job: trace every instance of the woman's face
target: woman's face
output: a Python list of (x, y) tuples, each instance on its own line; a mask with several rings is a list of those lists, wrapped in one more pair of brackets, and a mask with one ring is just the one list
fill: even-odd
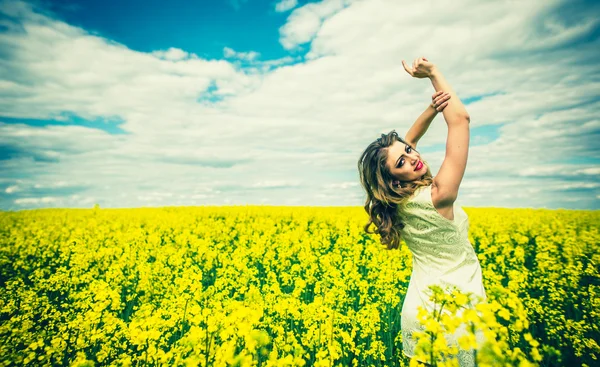
[(418, 180), (427, 172), (427, 168), (424, 162), (421, 161), (420, 155), (409, 146), (399, 141), (395, 141), (392, 145), (388, 147), (388, 155), (386, 164), (391, 174), (396, 179), (404, 182)]

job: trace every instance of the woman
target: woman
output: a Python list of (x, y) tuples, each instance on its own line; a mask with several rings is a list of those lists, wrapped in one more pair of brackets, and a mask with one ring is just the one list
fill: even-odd
[[(479, 261), (468, 239), (469, 220), (465, 212), (456, 202), (461, 181), (465, 171), (468, 153), (470, 117), (460, 100), (434, 64), (422, 57), (415, 60), (411, 68), (402, 60), (403, 66), (407, 73), (416, 78), (429, 78), (435, 90), (433, 102), (408, 131), (404, 139), (399, 137), (395, 131), (385, 134), (369, 145), (360, 157), (358, 164), (361, 183), (368, 195), (364, 208), (369, 215), (369, 220), (365, 227), (366, 233), (379, 233), (382, 243), (389, 249), (397, 249), (402, 238), (412, 253), (413, 268), (406, 296), (403, 303), (401, 318), (404, 355), (414, 358), (416, 341), (412, 335), (413, 331), (424, 330), (424, 326), (417, 320), (418, 307), (422, 306), (431, 313), (435, 305), (429, 299), (430, 292), (428, 286), (432, 284), (455, 286), (465, 293), (472, 292), (472, 305), (487, 299), (483, 284)], [(428, 164), (416, 149), (417, 143), (427, 130), (431, 121), (441, 110), (448, 126), (448, 133), (445, 158), (437, 175), (433, 177)], [(474, 352), (459, 349), (458, 359), (461, 366), (474, 366)], [(465, 334), (464, 324), (454, 333), (445, 335), (449, 345), (457, 346), (458, 337)], [(476, 335), (479, 346), (484, 342), (483, 333), (479, 330)], [(372, 223), (377, 229), (372, 232), (368, 229)]]

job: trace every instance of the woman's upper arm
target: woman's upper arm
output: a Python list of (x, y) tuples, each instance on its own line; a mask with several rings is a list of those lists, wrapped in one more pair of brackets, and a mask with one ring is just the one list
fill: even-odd
[(468, 118), (463, 121), (448, 124), (448, 136), (446, 144), (446, 155), (438, 173), (434, 178), (434, 184), (437, 188), (437, 198), (441, 205), (451, 205), (457, 198), (460, 184), (464, 175), (466, 168), (469, 147), (470, 125)]

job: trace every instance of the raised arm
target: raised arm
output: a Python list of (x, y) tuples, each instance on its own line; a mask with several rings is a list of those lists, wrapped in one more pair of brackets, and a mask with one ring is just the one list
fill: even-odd
[(443, 111), (444, 118), (448, 122), (446, 123), (458, 120), (460, 121), (469, 120), (469, 115), (461, 101), (456, 94), (437, 67), (433, 66), (431, 71), (429, 77), (436, 92), (443, 91), (450, 94), (451, 98), (451, 101)]
[(437, 208), (452, 206), (458, 195), (459, 187), (465, 172), (468, 155), (470, 132), (469, 128), (470, 118), (464, 106), (454, 91), (434, 64), (423, 57), (415, 59), (411, 68), (402, 60), (403, 65), (408, 74), (416, 78), (429, 78), (436, 91), (444, 91), (450, 94), (451, 98), (448, 104), (442, 111), (448, 127), (448, 134), (445, 159), (438, 173), (433, 179), (432, 200)]
[(413, 124), (405, 136), (405, 141), (408, 142), (411, 147), (416, 150), (416, 145), (421, 138), (427, 131), (431, 123), (438, 113), (443, 111), (449, 102), (450, 96), (439, 90), (432, 95), (432, 102)]
[(458, 196), (459, 187), (465, 172), (468, 158), (469, 143), (470, 137), (470, 117), (462, 103), (454, 91), (437, 68), (433, 68), (429, 78), (433, 86), (436, 91), (442, 90), (449, 93), (451, 97), (450, 101), (443, 111), (444, 117), (448, 126), (448, 133), (445, 158), (438, 173), (433, 180), (432, 194), (435, 192), (433, 200), (439, 204), (439, 208), (452, 205)]
[(438, 112), (434, 107), (430, 104), (421, 115), (420, 115), (409, 129), (405, 136), (405, 140), (411, 145), (412, 149), (416, 149), (417, 143), (427, 131), (431, 123), (436, 116)]

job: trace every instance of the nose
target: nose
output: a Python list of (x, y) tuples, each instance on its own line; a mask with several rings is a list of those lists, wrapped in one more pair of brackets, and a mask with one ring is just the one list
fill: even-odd
[(412, 164), (413, 168), (416, 167), (416, 166), (420, 160), (420, 157), (419, 156), (415, 156), (413, 157), (412, 158)]

